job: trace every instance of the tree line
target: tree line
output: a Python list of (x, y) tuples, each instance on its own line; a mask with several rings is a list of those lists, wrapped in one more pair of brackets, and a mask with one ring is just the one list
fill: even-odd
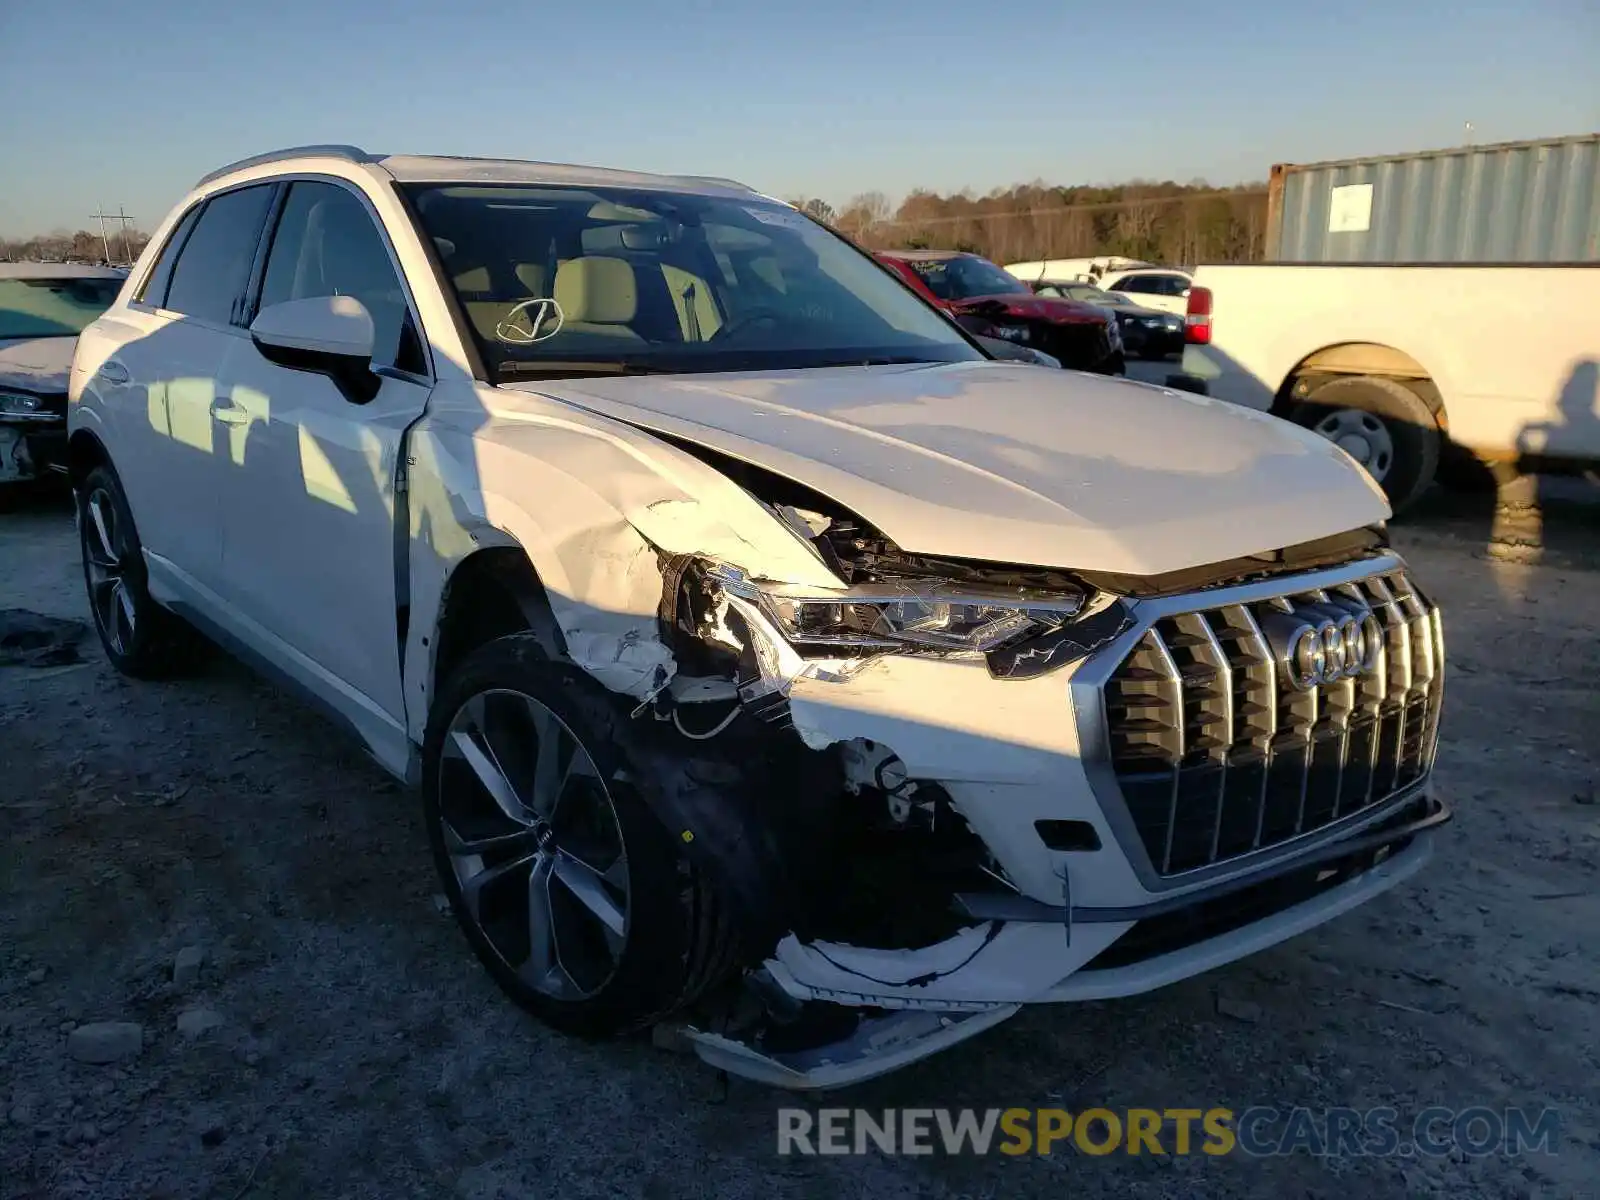
[(819, 199), (799, 199), (799, 206), (871, 249), (944, 249), (972, 251), (1000, 263), (1042, 259), (1118, 255), (1189, 268), (1201, 262), (1253, 262), (1264, 256), (1267, 189), (1262, 183), (1219, 189), (1199, 181), (1188, 183), (1136, 181), (1120, 185), (1059, 187), (1038, 182), (999, 189), (980, 197), (965, 191), (948, 195), (918, 188), (893, 207), (881, 191), (858, 194), (839, 210)]
[(121, 230), (108, 226), (104, 236), (98, 231), (80, 230), (73, 232), (58, 230), (46, 235), (20, 239), (0, 239), (0, 261), (70, 262), (126, 266), (135, 261), (149, 240), (151, 235), (136, 229)]
[[(1264, 256), (1267, 190), (1264, 184), (1247, 184), (1221, 190), (1199, 181), (1188, 183), (1135, 181), (1121, 185), (1061, 187), (1037, 182), (994, 190), (981, 197), (966, 191), (944, 195), (929, 189), (915, 189), (895, 207), (881, 191), (856, 194), (840, 210), (817, 198), (797, 198), (792, 202), (870, 249), (947, 249), (977, 252), (999, 263), (1112, 254), (1189, 268), (1201, 262), (1254, 262)], [(150, 236), (140, 230), (108, 230), (103, 241), (99, 231), (81, 230), (15, 240), (0, 239), (0, 261), (105, 261), (108, 241), (112, 264), (127, 265), (137, 258)]]

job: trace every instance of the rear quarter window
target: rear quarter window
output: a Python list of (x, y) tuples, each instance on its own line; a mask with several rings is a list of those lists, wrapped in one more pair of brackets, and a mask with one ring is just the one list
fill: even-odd
[(224, 326), (230, 322), (247, 285), (251, 267), (273, 189), (271, 185), (257, 185), (213, 196), (206, 204), (178, 255), (169, 283), (164, 308)]
[(194, 226), (204, 205), (203, 202), (190, 208), (174, 228), (161, 250), (155, 266), (142, 284), (135, 298), (140, 302), (159, 308), (164, 307), (170, 279), (177, 257)]

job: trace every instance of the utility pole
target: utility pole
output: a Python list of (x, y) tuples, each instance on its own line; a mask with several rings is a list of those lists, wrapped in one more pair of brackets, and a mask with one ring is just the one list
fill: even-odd
[(126, 265), (132, 266), (131, 243), (128, 234), (128, 228), (134, 219), (126, 214), (123, 206), (119, 205), (118, 214), (105, 213), (102, 204), (93, 215), (100, 223), (105, 261), (110, 266), (113, 261), (106, 225), (107, 220), (119, 221), (122, 243)]
[(125, 214), (123, 206), (119, 204), (119, 217), (122, 227), (122, 234), (123, 246), (126, 263), (130, 268), (133, 264), (133, 257), (128, 232), (132, 218)]
[(103, 213), (103, 206), (97, 206), (97, 213), (92, 215), (99, 221), (103, 247), (104, 261), (109, 265), (111, 261), (111, 253), (105, 224), (108, 214)]

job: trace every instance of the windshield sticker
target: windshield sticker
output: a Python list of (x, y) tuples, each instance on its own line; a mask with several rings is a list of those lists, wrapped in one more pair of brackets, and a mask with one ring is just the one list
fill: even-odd
[(800, 212), (787, 208), (763, 208), (746, 208), (745, 211), (756, 220), (768, 225), (805, 230), (814, 228), (814, 222)]
[(533, 298), (514, 305), (497, 325), (495, 332), (497, 340), (509, 345), (530, 345), (549, 339), (559, 332), (566, 318), (559, 304), (552, 298)]

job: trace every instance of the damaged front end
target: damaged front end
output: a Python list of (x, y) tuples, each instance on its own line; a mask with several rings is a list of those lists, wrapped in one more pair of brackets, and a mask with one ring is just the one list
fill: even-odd
[[(675, 733), (662, 741), (661, 777), (683, 781), (661, 794), (687, 851), (722, 887), (744, 928), (746, 972), (731, 989), (701, 1004), (685, 1033), (702, 1057), (733, 1072), (792, 1087), (834, 1086), (882, 1073), (981, 1031), (1060, 978), (1064, 931), (972, 916), (965, 905), (982, 896), (1002, 906), (1026, 895), (968, 815), (995, 785), (1036, 775), (1055, 753), (1027, 726), (1009, 728), (1003, 705), (988, 704), (982, 688), (1061, 687), (1047, 677), (1118, 638), (1132, 622), (1126, 603), (1061, 572), (909, 555), (857, 518), (808, 495), (809, 505), (771, 503), (772, 514), (810, 543), (840, 582), (836, 590), (778, 583), (705, 556), (661, 553), (660, 626), (676, 670), (634, 710)], [(1056, 835), (1062, 844), (1098, 845), (1099, 834), (1089, 821), (1064, 821)]]
[[(768, 577), (749, 542), (681, 537), (685, 525), (637, 530), (652, 554), (653, 653), (668, 667), (624, 693), (644, 737), (658, 815), (725, 898), (742, 936), (738, 976), (676, 1015), (684, 1038), (704, 1060), (735, 1073), (790, 1088), (834, 1088), (880, 1075), (984, 1031), (1026, 1004), (1137, 994), (1270, 946), (1371, 898), (1418, 870), (1432, 851), (1426, 831), (1449, 817), (1429, 793), (1442, 678), (1438, 617), (1375, 529), (1155, 576), (1113, 576), (908, 552), (855, 513), (772, 473), (676, 440), (780, 525), (791, 581)], [(1366, 639), (1336, 681), (1289, 686), (1277, 643), (1304, 624)]]

